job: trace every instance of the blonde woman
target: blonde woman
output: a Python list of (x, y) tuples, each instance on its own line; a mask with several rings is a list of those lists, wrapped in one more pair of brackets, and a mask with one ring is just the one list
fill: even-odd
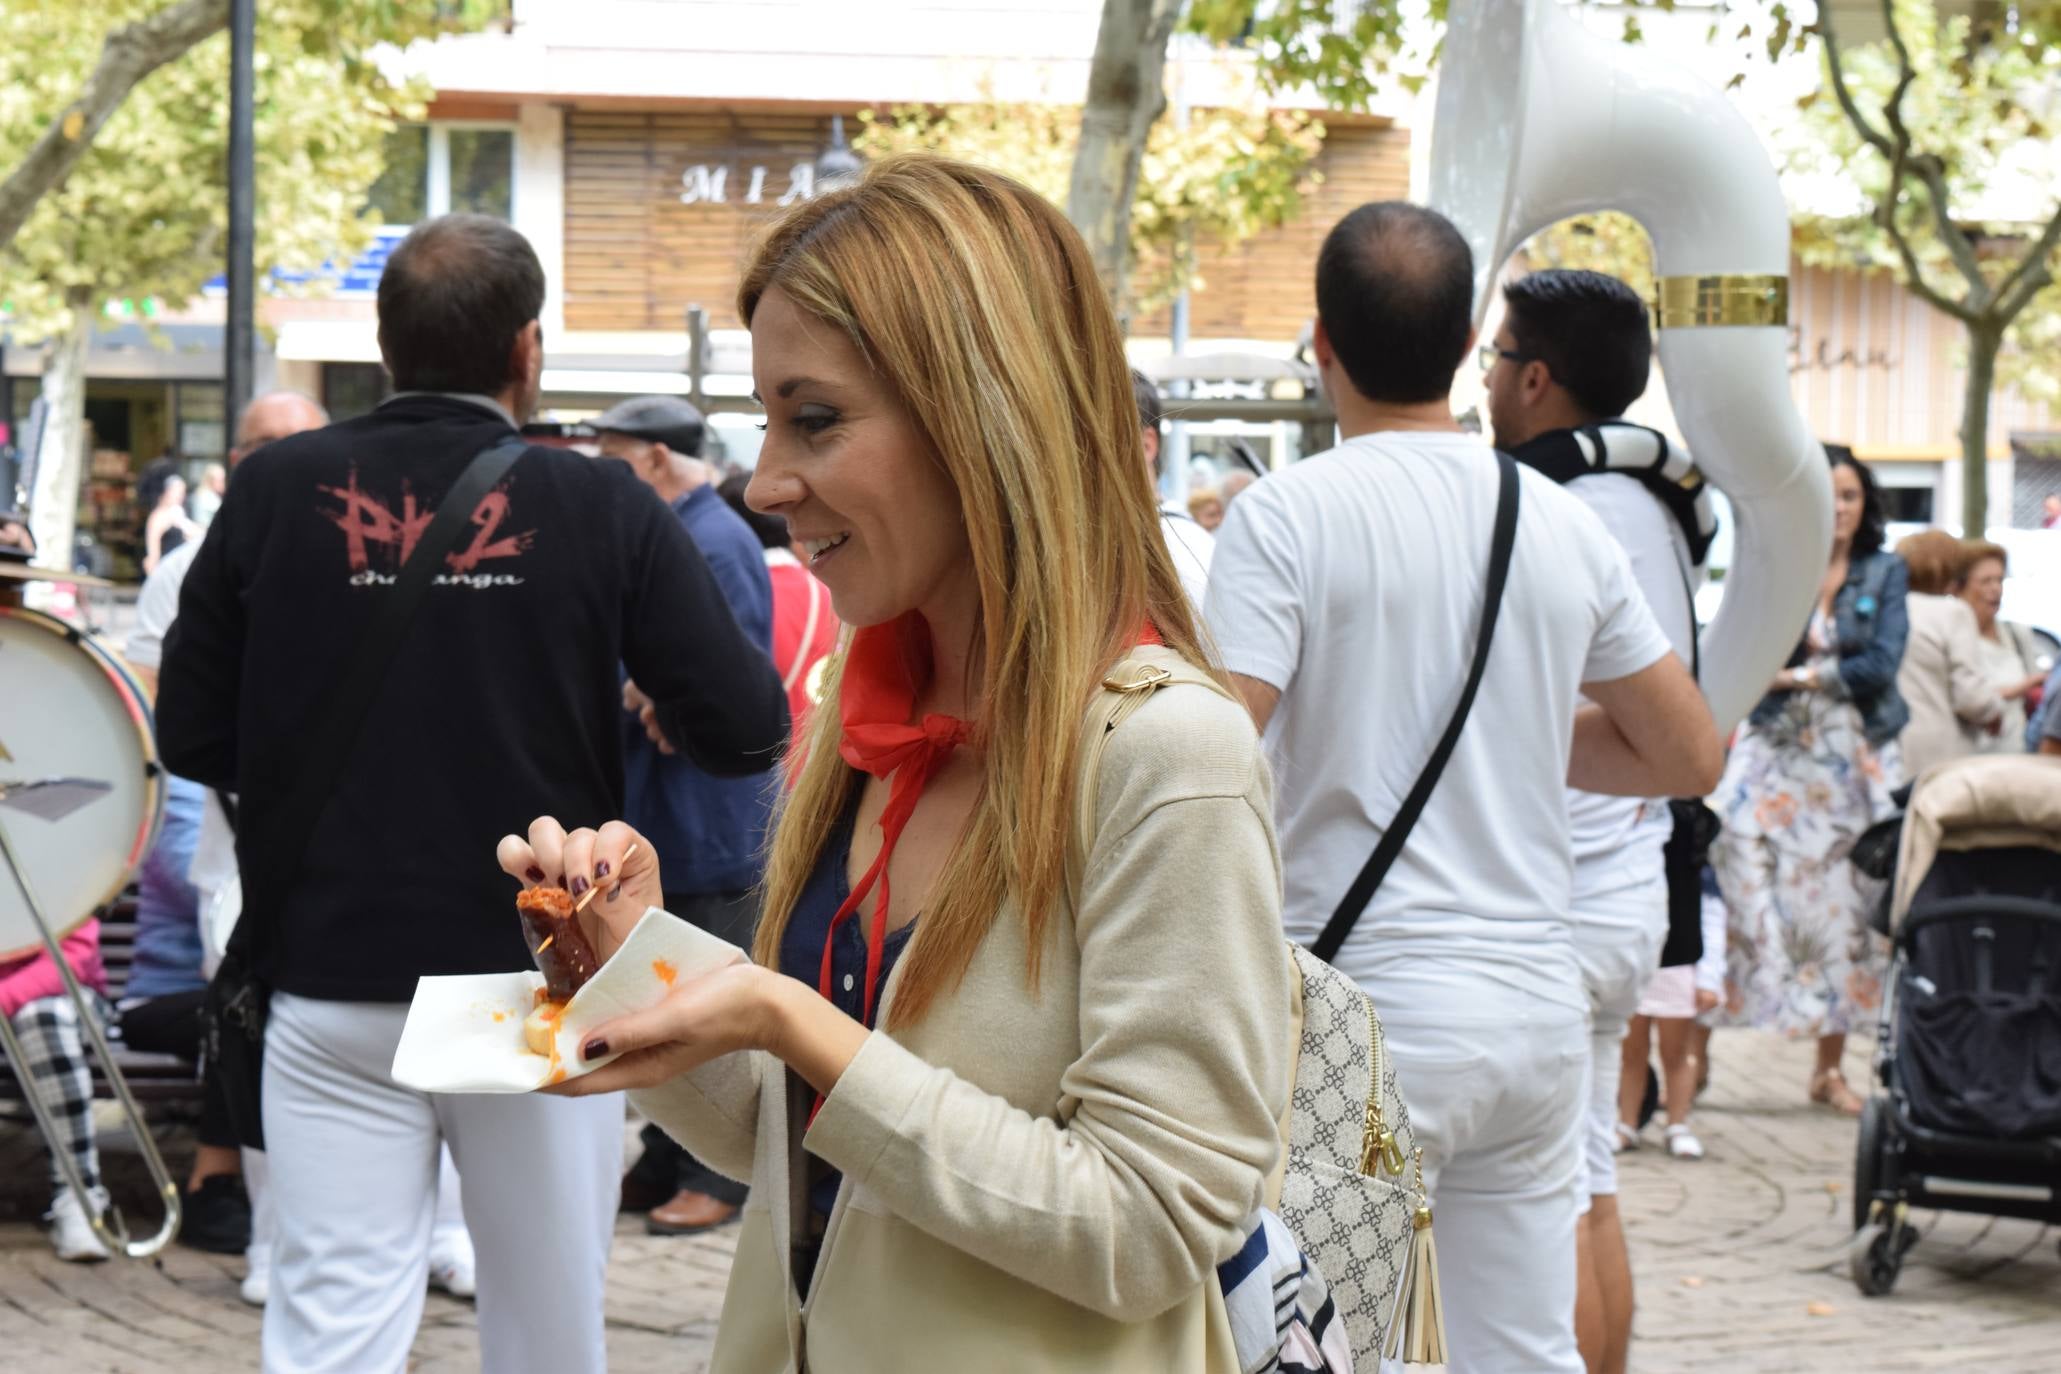
[[(751, 259), (739, 294), (768, 431), (748, 501), (784, 518), (852, 636), (805, 740), (798, 779), (774, 834), (754, 958), (679, 987), (660, 1007), (600, 1027), (584, 1052), (624, 1056), (566, 1091), (631, 1090), (638, 1108), (715, 1167), (752, 1182), (712, 1366), (720, 1374), (951, 1369), (1237, 1370), (1216, 1275), (1277, 1157), (1277, 1120), (1286, 1103), (1289, 1000), (1269, 791), (1253, 728), (1209, 662), (1157, 527), (1120, 335), (1081, 240), (1056, 210), (1013, 180), (959, 163), (915, 156), (887, 161), (779, 221)], [(548, 817), (501, 844), (503, 868), (609, 889), (588, 910), (604, 956), (663, 889), (646, 847), (621, 823), (566, 834)], [(1149, 696), (1101, 751), (1092, 815), (1080, 816), (1085, 710), (1111, 666), (1130, 657), (1181, 669), (1190, 679)]]

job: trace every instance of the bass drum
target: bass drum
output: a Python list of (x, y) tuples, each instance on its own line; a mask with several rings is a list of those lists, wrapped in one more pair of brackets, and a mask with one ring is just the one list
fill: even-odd
[[(63, 621), (32, 610), (0, 606), (0, 821), (56, 937), (63, 938), (121, 892), (155, 840), (164, 799), (150, 707), (137, 680), (116, 658)], [(0, 961), (42, 950), (42, 940), (14, 876), (0, 871)]]

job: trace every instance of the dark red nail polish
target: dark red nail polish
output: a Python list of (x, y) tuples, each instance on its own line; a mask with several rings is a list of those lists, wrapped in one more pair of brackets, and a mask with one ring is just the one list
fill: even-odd
[(587, 877), (575, 876), (571, 881), (569, 890), (573, 896), (577, 897), (585, 893), (591, 885)]
[(531, 864), (526, 870), (526, 876), (532, 881), (540, 884), (544, 882), (546, 875), (540, 867)]
[(608, 893), (607, 900), (613, 902), (620, 898), (622, 892), (622, 888), (619, 883)]
[(608, 877), (611, 870), (608, 862), (604, 860), (596, 863), (594, 870), (594, 877), (597, 882)]
[(586, 1061), (591, 1061), (604, 1056), (609, 1052), (607, 1043), (604, 1038), (597, 1036), (587, 1040), (582, 1047), (582, 1058)]

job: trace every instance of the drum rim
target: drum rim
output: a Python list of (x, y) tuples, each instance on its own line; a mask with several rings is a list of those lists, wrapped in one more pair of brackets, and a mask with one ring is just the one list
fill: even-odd
[[(157, 747), (154, 712), (141, 683), (123, 660), (97, 638), (46, 612), (29, 607), (0, 606), (0, 617), (16, 618), (64, 638), (73, 648), (81, 649), (112, 681), (132, 723), (136, 726), (144, 757), (145, 817), (116, 883), (75, 920), (52, 928), (52, 936), (61, 941), (76, 932), (122, 894), (156, 841), (162, 826), (166, 775)], [(39, 942), (9, 950), (0, 948), (0, 964), (45, 952)], [(12, 875), (0, 875), (0, 881), (12, 886)]]

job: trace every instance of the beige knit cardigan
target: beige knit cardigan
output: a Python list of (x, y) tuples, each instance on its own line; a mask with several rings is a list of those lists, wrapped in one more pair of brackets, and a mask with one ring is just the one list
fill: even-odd
[[(808, 1094), (780, 1062), (761, 1052), (733, 1054), (633, 1099), (638, 1108), (715, 1169), (751, 1183), (711, 1368), (715, 1374), (898, 1374), (941, 1369), (1219, 1374), (1237, 1370), (1214, 1267), (1230, 1254), (1276, 1160), (1288, 1089), (1292, 1012), (1269, 781), (1251, 722), (1241, 707), (1201, 685), (1165, 687), (1110, 736), (1099, 766), (1094, 835), (1065, 910), (1050, 923), (1037, 986), (1028, 985), (1024, 926), (1013, 908), (1002, 911), (959, 984), (939, 996), (916, 1026), (870, 1036), (803, 1137)], [(802, 1144), (844, 1173), (806, 1305), (796, 1301), (790, 1261), (797, 1220), (807, 1214), (798, 1153)], [(891, 1009), (902, 963), (882, 995)]]

